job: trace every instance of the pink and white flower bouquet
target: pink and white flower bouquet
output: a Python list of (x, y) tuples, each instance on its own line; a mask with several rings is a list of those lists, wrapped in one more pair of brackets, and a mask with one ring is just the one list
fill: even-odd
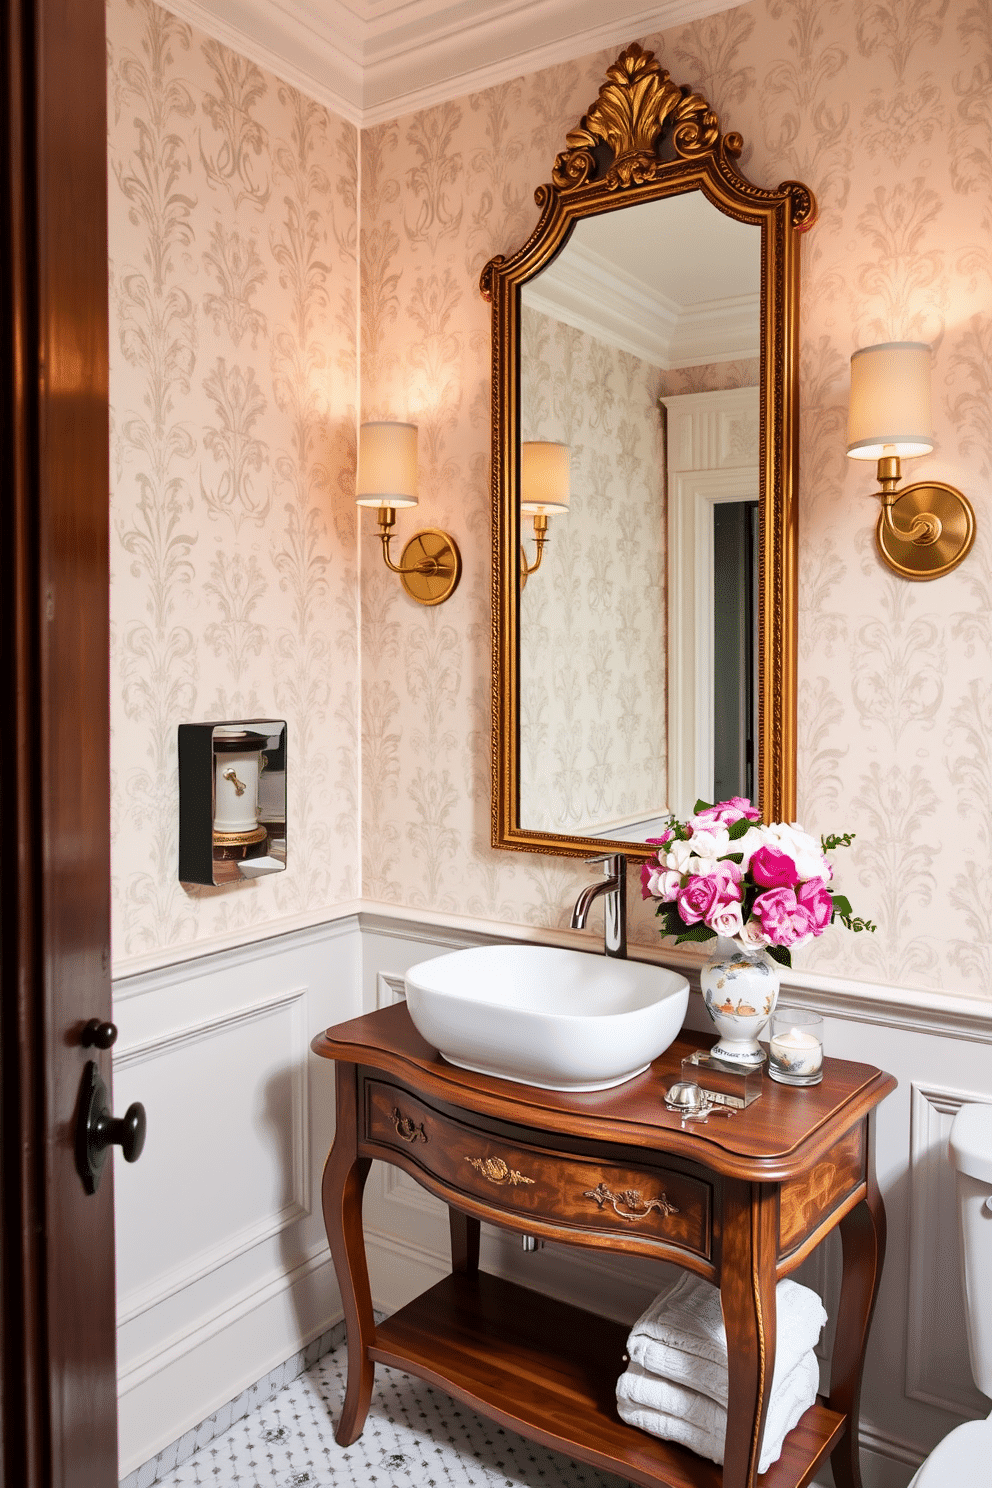
[(825, 853), (854, 840), (852, 834), (815, 839), (795, 824), (762, 822), (758, 809), (742, 796), (712, 805), (697, 800), (693, 816), (683, 823), (673, 819), (662, 837), (646, 840), (658, 850), (642, 867), (642, 897), (658, 899), (657, 915), (662, 921), (661, 935), (675, 935), (678, 942), (703, 942), (718, 936), (733, 940), (748, 953), (765, 949), (776, 962), (790, 967), (792, 950), (819, 936), (835, 918), (853, 931), (876, 929), (872, 922), (854, 917), (848, 899), (829, 887), (834, 874)]

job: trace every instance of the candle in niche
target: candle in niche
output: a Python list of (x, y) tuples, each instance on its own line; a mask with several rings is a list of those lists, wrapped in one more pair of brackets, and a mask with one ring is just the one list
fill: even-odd
[(819, 1015), (804, 1009), (779, 1007), (773, 1015), (770, 1032), (768, 1075), (782, 1084), (809, 1085), (819, 1083), (822, 1078), (822, 1020)]

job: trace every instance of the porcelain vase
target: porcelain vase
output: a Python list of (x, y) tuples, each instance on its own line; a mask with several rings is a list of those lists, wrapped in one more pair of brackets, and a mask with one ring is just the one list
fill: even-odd
[(753, 951), (744, 949), (734, 940), (718, 937), (708, 960), (701, 969), (700, 980), (706, 1009), (721, 1038), (711, 1051), (716, 1058), (740, 1066), (753, 1067), (762, 1062), (765, 1056), (757, 1038), (771, 1016), (777, 1001), (780, 983), (780, 967), (764, 949)]

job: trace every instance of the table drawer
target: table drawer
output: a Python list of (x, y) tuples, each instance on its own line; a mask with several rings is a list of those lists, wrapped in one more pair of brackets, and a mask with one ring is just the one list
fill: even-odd
[(548, 1134), (548, 1146), (507, 1139), (480, 1123), (444, 1114), (401, 1088), (375, 1079), (365, 1079), (362, 1124), (365, 1141), (395, 1153), (407, 1169), (420, 1172), (451, 1191), (454, 1200), (463, 1194), (495, 1211), (576, 1231), (648, 1238), (709, 1259), (711, 1254), (712, 1192), (710, 1184), (676, 1168), (647, 1162), (601, 1161), (555, 1150), (553, 1134)]

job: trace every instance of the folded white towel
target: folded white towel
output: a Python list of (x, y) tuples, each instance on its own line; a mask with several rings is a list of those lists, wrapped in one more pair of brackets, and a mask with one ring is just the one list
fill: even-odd
[[(727, 1412), (710, 1398), (686, 1387), (655, 1378), (633, 1362), (617, 1382), (618, 1413), (625, 1422), (658, 1437), (677, 1442), (717, 1463), (723, 1464), (727, 1416)], [(780, 1457), (785, 1437), (816, 1399), (820, 1374), (815, 1356), (810, 1350), (773, 1392), (769, 1404), (759, 1463), (759, 1475)]]
[[(655, 1375), (682, 1383), (726, 1407), (728, 1396), (727, 1345), (718, 1287), (686, 1271), (666, 1291), (659, 1294), (631, 1330), (626, 1347), (630, 1360)], [(773, 1395), (807, 1352), (814, 1348), (827, 1317), (818, 1294), (790, 1280), (782, 1280), (776, 1287), (776, 1356), (772, 1384)]]

